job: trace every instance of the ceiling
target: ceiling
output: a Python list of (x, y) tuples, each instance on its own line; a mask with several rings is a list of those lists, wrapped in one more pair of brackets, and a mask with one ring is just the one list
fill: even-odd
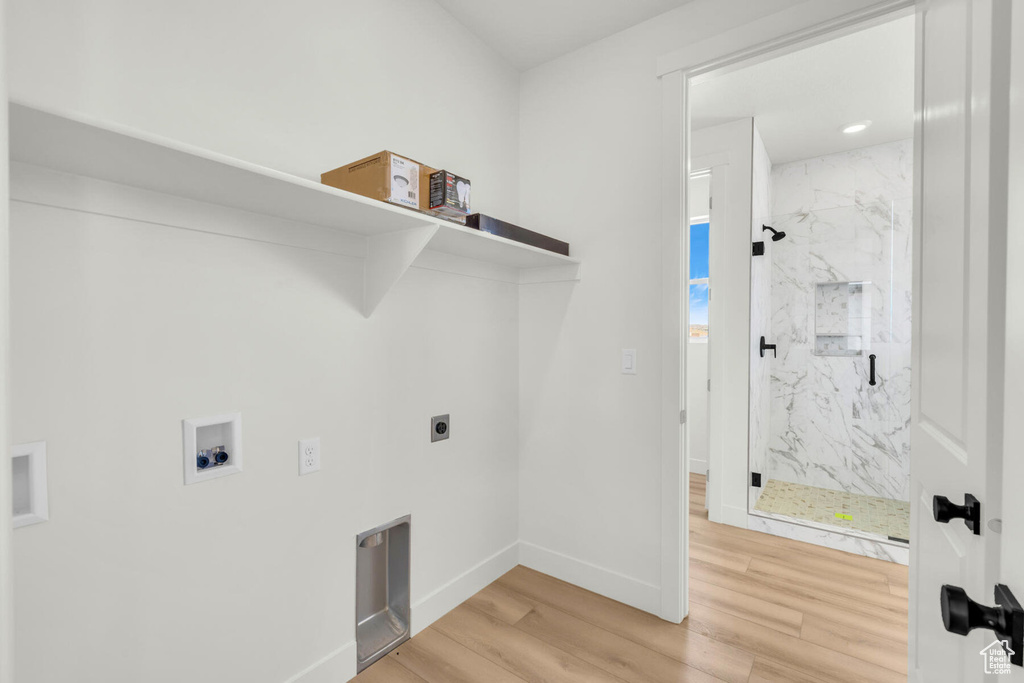
[[(915, 17), (909, 16), (691, 85), (691, 128), (695, 130), (741, 118), (753, 117), (773, 165), (913, 137), (914, 111), (914, 45)], [(841, 126), (868, 119), (873, 124), (861, 133), (850, 135), (841, 133)]]
[(518, 0), (512, 3), (505, 0), (435, 0), (446, 10), (518, 69), (526, 70), (604, 38), (685, 4), (691, 0), (545, 0)]

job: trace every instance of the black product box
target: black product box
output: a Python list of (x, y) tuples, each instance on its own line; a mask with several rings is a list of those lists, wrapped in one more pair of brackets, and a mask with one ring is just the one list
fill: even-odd
[(509, 239), (567, 256), (569, 255), (569, 244), (545, 235), (528, 230), (507, 222), (481, 214), (477, 213), (466, 216), (466, 226)]
[(469, 180), (443, 170), (430, 173), (429, 184), (429, 210), (442, 215), (460, 218), (465, 217), (470, 211), (470, 195), (471, 185)]

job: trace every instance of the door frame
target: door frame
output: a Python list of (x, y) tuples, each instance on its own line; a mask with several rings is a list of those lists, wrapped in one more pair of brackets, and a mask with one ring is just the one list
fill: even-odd
[[(0, 281), (0, 683), (14, 683), (14, 614), (12, 494), (9, 435), (9, 305), (9, 203), (8, 111), (5, 105), (0, 113), (0, 273), (4, 274)], [(0, 54), (0, 101), (7, 102), (7, 81), (6, 54)], [(5, 1), (0, 0), (0, 43), (5, 43), (6, 32)]]
[(661, 618), (678, 624), (688, 615), (688, 502), (689, 457), (684, 436), (686, 399), (686, 364), (687, 346), (683, 328), (688, 318), (688, 296), (684, 296), (683, 282), (688, 282), (688, 232), (687, 163), (690, 147), (689, 84), (712, 73), (757, 63), (914, 13), (915, 0), (883, 0), (837, 16), (831, 3), (808, 0), (792, 7), (667, 54), (658, 60), (656, 76), (661, 80), (662, 106), (662, 232), (662, 373), (661, 428), (662, 439), (661, 566)]

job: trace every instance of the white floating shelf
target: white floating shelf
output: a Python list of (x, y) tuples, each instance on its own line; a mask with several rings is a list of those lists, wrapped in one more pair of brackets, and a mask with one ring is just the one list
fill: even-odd
[[(50, 112), (11, 102), (10, 107), (10, 160), (187, 199), (302, 223), (335, 229), (368, 238), (367, 290), (364, 294), (364, 314), (368, 316), (395, 282), (424, 248), (520, 271), (520, 283), (579, 280), (579, 260), (540, 249), (324, 185), (316, 181), (287, 174), (195, 147), (115, 125)], [(402, 252), (394, 257), (372, 252), (396, 248)]]

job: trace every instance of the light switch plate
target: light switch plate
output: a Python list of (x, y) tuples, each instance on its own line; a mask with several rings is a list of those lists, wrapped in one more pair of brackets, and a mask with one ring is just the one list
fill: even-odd
[(636, 349), (622, 349), (621, 366), (621, 370), (622, 374), (629, 374), (633, 375), (637, 374), (636, 367)]
[(320, 452), (320, 437), (299, 440), (298, 450), (299, 466), (299, 474), (300, 476), (312, 473), (320, 470), (321, 461)]

